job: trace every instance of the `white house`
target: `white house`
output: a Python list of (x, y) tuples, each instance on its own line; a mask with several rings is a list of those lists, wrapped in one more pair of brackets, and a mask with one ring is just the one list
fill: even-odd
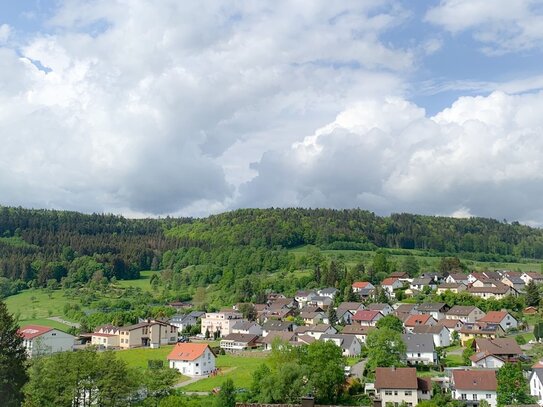
[(221, 311), (223, 312), (206, 313), (201, 319), (201, 334), (205, 335), (207, 331), (211, 336), (215, 332), (219, 333), (219, 336), (226, 336), (232, 332), (232, 327), (242, 319), (242, 314), (238, 312), (234, 311)]
[(462, 401), (466, 403), (478, 404), (482, 400), (487, 401), (491, 407), (497, 407), (497, 382), (495, 370), (453, 370), (451, 380), (451, 393), (453, 399)]
[(395, 298), (394, 290), (399, 289), (403, 287), (403, 283), (401, 282), (399, 278), (389, 277), (387, 278), (386, 278), (382, 281), (381, 286), (385, 291), (387, 295), (391, 298)]
[(238, 334), (252, 334), (262, 336), (263, 330), (261, 326), (257, 322), (247, 321), (240, 320), (232, 326), (231, 333)]
[(23, 339), (23, 343), (30, 358), (31, 357), (39, 355), (73, 350), (75, 336), (69, 334), (54, 328), (37, 325), (27, 325), (20, 328), (18, 332)]
[(379, 311), (384, 316), (388, 315), (394, 312), (394, 308), (393, 308), (387, 303), (372, 303), (368, 305), (367, 309), (373, 311)]
[(209, 346), (203, 343), (177, 343), (167, 358), (169, 362), (169, 367), (177, 370), (182, 374), (188, 376), (207, 376), (215, 371), (215, 361), (216, 357)]
[(473, 323), (482, 318), (486, 315), (482, 310), (475, 306), (467, 306), (455, 305), (448, 311), (445, 317), (452, 320), (459, 320), (465, 323)]
[(369, 282), (354, 282), (352, 285), (352, 290), (355, 294), (356, 293), (360, 292), (365, 289), (374, 289), (375, 287)]
[(325, 334), (320, 337), (321, 340), (326, 342), (329, 341), (334, 343), (342, 349), (342, 355), (348, 357), (352, 357), (360, 355), (361, 351), (361, 345), (355, 335), (339, 334)]
[(383, 314), (379, 311), (365, 310), (358, 310), (354, 315), (352, 319), (355, 323), (364, 326), (375, 326), (378, 320), (382, 318)]
[(409, 364), (414, 365), (422, 364), (423, 365), (434, 365), (438, 363), (437, 355), (434, 344), (433, 336), (429, 334), (404, 334), (402, 337), (406, 345), (406, 359)]
[(498, 369), (502, 367), (505, 363), (505, 361), (497, 355), (489, 354), (485, 352), (479, 352), (470, 356), (471, 364), (473, 367), (494, 369)]
[(175, 315), (170, 318), (169, 323), (172, 325), (177, 327), (180, 333), (189, 326), (193, 326), (197, 324), (199, 318), (203, 317), (206, 313), (199, 311), (193, 311), (188, 314), (184, 315)]
[(421, 325), (415, 326), (412, 330), (412, 334), (431, 334), (433, 338), (435, 347), (443, 347), (450, 346), (451, 342), (451, 336), (450, 332), (448, 328), (442, 325), (435, 325), (431, 326), (427, 325)]
[(297, 335), (307, 335), (312, 337), (318, 340), (324, 335), (329, 334), (336, 334), (337, 330), (331, 325), (327, 324), (319, 324), (317, 325), (305, 326), (301, 326), (297, 327), (294, 331)]
[(532, 371), (530, 375), (529, 381), (530, 389), (530, 394), (536, 398), (539, 405), (543, 405), (543, 361), (539, 361), (539, 362), (532, 366)]

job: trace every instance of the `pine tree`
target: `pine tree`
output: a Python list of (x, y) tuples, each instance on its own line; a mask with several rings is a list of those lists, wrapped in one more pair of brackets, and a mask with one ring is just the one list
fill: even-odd
[(333, 306), (330, 306), (328, 309), (328, 323), (331, 325), (335, 325), (337, 322), (337, 315), (336, 311)]
[(8, 311), (4, 302), (0, 301), (0, 399), (3, 407), (11, 407), (20, 406), (23, 400), (22, 387), (27, 382), (28, 378), (26, 371), (26, 361), (27, 357), (22, 337), (17, 334), (18, 327), (16, 322)]
[(230, 379), (227, 379), (223, 384), (217, 398), (214, 403), (215, 407), (235, 407), (236, 402), (234, 382)]
[(537, 307), (539, 305), (540, 299), (539, 289), (533, 280), (531, 280), (528, 284), (526, 288), (526, 297), (525, 301), (527, 306), (533, 306)]

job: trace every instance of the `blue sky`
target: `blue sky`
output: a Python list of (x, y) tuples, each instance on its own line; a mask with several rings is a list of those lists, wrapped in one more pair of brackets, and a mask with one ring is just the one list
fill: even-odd
[(129, 216), (186, 215), (202, 216), (239, 207), (295, 206), (362, 207), (384, 214), (403, 211), (460, 216), (491, 216), (540, 225), (543, 221), (541, 190), (543, 162), (542, 117), (543, 8), (539, 1), (434, 0), (429, 2), (375, 0), (334, 3), (323, 1), (272, 2), (220, 1), (201, 2), (165, 0), (159, 4), (140, 1), (103, 0), (0, 2), (0, 102), (5, 107), (0, 115), (0, 189), (0, 204), (122, 213)]

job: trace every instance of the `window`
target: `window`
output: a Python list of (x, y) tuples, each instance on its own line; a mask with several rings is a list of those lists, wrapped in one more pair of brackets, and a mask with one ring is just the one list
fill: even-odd
[(406, 396), (411, 396), (412, 395), (412, 391), (405, 391), (404, 394)]
[(396, 396), (398, 395), (398, 391), (396, 389), (394, 392), (395, 397)]
[(473, 394), (473, 400), (477, 400), (477, 394)]
[(492, 398), (492, 394), (486, 394), (486, 399), (491, 399)]
[(467, 398), (466, 394), (461, 394), (461, 399), (463, 400), (467, 400)]
[(199, 363), (198, 363), (195, 364), (197, 368), (199, 365)]
[(392, 395), (392, 391), (388, 390), (386, 390), (385, 393), (385, 395), (391, 396)]

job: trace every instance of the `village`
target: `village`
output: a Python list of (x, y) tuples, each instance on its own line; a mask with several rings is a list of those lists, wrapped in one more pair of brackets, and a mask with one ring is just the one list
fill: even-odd
[[(339, 347), (344, 357), (350, 360), (345, 369), (345, 376), (364, 379), (365, 345), (369, 333), (379, 329), (381, 319), (393, 316), (402, 323), (402, 339), (405, 343), (404, 367), (376, 367), (374, 382), (365, 381), (364, 391), (377, 405), (397, 405), (404, 401), (410, 406), (429, 399), (436, 384), (448, 392), (453, 398), (475, 406), (483, 399), (492, 407), (497, 406), (497, 389), (496, 370), (509, 362), (530, 362), (526, 351), (534, 344), (521, 342), (518, 337), (532, 329), (506, 309), (484, 312), (476, 306), (456, 305), (451, 307), (442, 302), (414, 303), (395, 301), (396, 291), (402, 287), (408, 295), (425, 290), (438, 293), (447, 292), (458, 293), (464, 291), (487, 300), (523, 295), (527, 285), (543, 283), (543, 275), (535, 272), (524, 273), (503, 270), (450, 274), (445, 277), (434, 273), (412, 278), (401, 272), (392, 273), (377, 287), (368, 282), (353, 282), (351, 289), (355, 301), (338, 301), (340, 294), (336, 288), (298, 291), (292, 299), (278, 293), (269, 293), (265, 304), (239, 304), (214, 312), (192, 311), (178, 314), (166, 320), (148, 319), (133, 325), (120, 327), (109, 325), (97, 327), (94, 332), (73, 336), (54, 328), (34, 325), (20, 327), (20, 333), (24, 339), (24, 345), (30, 357), (51, 353), (76, 350), (89, 346), (102, 350), (120, 351), (137, 348), (158, 348), (168, 345), (174, 345), (167, 357), (168, 366), (195, 380), (202, 380), (217, 373), (216, 360), (218, 354), (251, 354), (268, 352), (275, 346), (286, 343), (295, 346), (308, 345), (316, 341), (330, 341)], [(543, 363), (535, 359), (529, 377), (530, 393), (543, 405)], [(456, 355), (457, 361), (469, 347), (469, 363), (448, 365), (447, 355)], [(537, 307), (528, 307), (522, 312), (526, 315), (538, 314)], [(179, 310), (190, 309), (190, 303), (172, 303)], [(373, 302), (378, 291), (388, 302)], [(189, 337), (187, 332), (200, 332)], [(244, 317), (248, 308), (249, 318)]]

